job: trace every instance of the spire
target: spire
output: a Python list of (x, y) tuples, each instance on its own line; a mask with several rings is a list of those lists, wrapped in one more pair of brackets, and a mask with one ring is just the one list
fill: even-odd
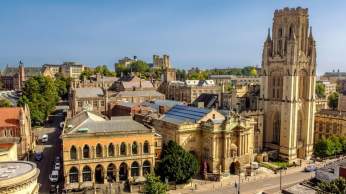
[(268, 32), (266, 41), (271, 41), (270, 30), (270, 28), (268, 28)]

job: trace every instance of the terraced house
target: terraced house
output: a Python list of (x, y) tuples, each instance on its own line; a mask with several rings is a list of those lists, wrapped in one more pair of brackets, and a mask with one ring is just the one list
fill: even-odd
[(142, 178), (146, 173), (150, 173), (154, 169), (156, 158), (160, 156), (161, 146), (161, 137), (157, 134), (153, 128), (141, 124), (135, 121), (130, 117), (115, 117), (110, 120), (103, 116), (92, 112), (83, 111), (71, 119), (66, 121), (62, 136), (63, 142), (63, 160), (64, 166), (65, 188), (70, 189), (91, 187), (95, 184), (104, 184), (110, 182), (117, 182), (126, 180), (135, 181)]

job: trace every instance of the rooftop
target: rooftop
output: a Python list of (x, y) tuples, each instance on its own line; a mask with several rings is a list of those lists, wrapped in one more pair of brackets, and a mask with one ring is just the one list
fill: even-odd
[(210, 109), (198, 108), (188, 106), (180, 105), (176, 105), (172, 108), (161, 117), (161, 120), (172, 123), (176, 124), (180, 124), (186, 122), (196, 123), (210, 112), (212, 111)]
[(136, 90), (134, 91), (121, 91), (115, 96), (119, 97), (123, 97), (140, 96), (163, 96), (165, 95), (155, 90)]
[(81, 98), (88, 98), (99, 97), (104, 96), (104, 92), (101, 88), (97, 87), (93, 88), (76, 88), (75, 91), (76, 93), (76, 97)]
[(13, 161), (9, 162), (0, 162), (0, 183), (2, 180), (6, 180), (18, 177), (30, 172), (31, 171), (36, 169), (36, 164), (31, 162), (23, 161)]
[(0, 128), (9, 127), (19, 127), (19, 121), (21, 108), (19, 107), (9, 107), (7, 108), (0, 108), (0, 113), (1, 117), (0, 118)]
[(114, 117), (110, 120), (105, 119), (100, 115), (85, 111), (84, 111), (77, 115), (73, 118), (68, 120), (66, 127), (65, 134), (86, 134), (84, 133), (91, 134), (99, 133), (122, 132), (126, 133), (131, 132), (149, 132), (153, 131), (149, 128), (133, 120), (132, 117), (124, 116), (118, 117)]

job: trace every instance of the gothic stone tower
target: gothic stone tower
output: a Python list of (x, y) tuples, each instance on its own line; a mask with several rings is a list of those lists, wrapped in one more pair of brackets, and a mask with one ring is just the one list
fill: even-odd
[(261, 91), (261, 99), (263, 100), (264, 118), (264, 147), (270, 150), (277, 150), (279, 158), (292, 162), (298, 159), (309, 159), (313, 150), (314, 117), (315, 107), (316, 56), (316, 51), (314, 37), (313, 39), (311, 28), (309, 29), (308, 9), (298, 8), (293, 9), (285, 8), (281, 10), (275, 10), (272, 29), (272, 38), (271, 38), (269, 29), (267, 38), (264, 44), (262, 59), (262, 77), (263, 85)]

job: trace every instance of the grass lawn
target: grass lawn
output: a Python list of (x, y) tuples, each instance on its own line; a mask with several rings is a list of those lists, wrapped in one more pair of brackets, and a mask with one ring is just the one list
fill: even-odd
[(273, 162), (269, 162), (272, 164), (280, 168), (282, 168), (287, 167), (285, 168), (289, 167), (288, 162), (282, 161), (277, 161)]

